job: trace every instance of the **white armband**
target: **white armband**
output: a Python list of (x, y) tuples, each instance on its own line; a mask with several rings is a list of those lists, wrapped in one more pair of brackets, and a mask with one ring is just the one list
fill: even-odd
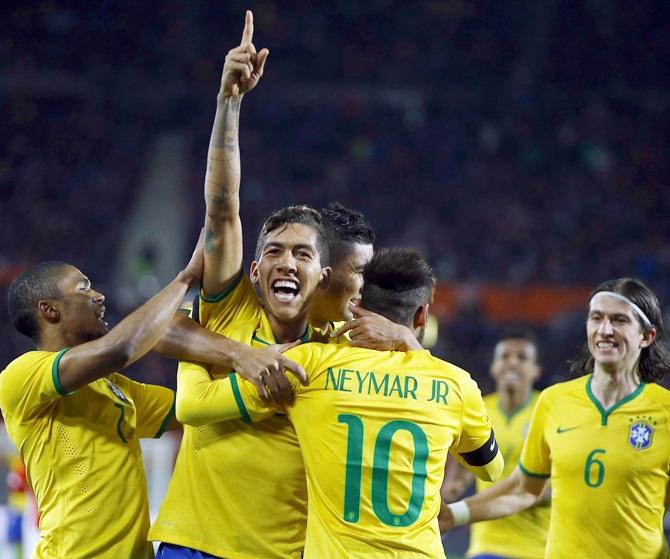
[(461, 500), (447, 505), (451, 512), (453, 517), (453, 526), (459, 526), (467, 524), (470, 522), (470, 512), (468, 506), (464, 500)]

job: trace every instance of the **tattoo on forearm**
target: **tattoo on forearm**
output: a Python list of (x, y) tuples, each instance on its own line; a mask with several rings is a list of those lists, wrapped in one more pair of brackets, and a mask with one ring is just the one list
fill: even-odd
[(241, 97), (231, 97), (218, 105), (210, 143), (211, 147), (225, 150), (228, 152), (234, 152), (239, 150), (238, 134), (239, 128), (239, 111), (241, 103)]
[(217, 233), (211, 229), (207, 229), (205, 235), (205, 247), (204, 245), (205, 253), (209, 254), (215, 250), (214, 244), (218, 237)]

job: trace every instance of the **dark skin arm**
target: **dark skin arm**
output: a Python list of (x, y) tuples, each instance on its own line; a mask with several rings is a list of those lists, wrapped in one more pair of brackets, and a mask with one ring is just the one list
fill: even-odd
[(121, 370), (136, 361), (152, 349), (165, 333), (189, 288), (201, 280), (203, 267), (203, 236), (202, 234), (188, 264), (168, 286), (124, 319), (115, 327), (99, 339), (76, 346), (63, 354), (59, 364), (58, 373), (60, 382), (64, 390), (69, 392), (117, 370)]
[(275, 401), (279, 403), (290, 403), (294, 397), (291, 387), (283, 371), (293, 371), (304, 384), (308, 378), (302, 367), (282, 354), (283, 347), (275, 347), (255, 349), (210, 331), (181, 313), (176, 313), (166, 333), (156, 346), (155, 350), (165, 356), (183, 361), (190, 361), (212, 365), (234, 370), (241, 376), (255, 385), (260, 397), (266, 401)]

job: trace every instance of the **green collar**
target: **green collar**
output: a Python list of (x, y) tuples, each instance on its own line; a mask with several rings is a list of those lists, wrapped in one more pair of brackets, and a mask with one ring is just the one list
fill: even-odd
[(647, 383), (641, 381), (639, 386), (630, 394), (615, 403), (606, 410), (605, 410), (600, 402), (593, 393), (591, 386), (593, 376), (591, 373), (586, 383), (586, 391), (589, 398), (601, 414), (601, 425), (606, 426), (610, 414), (623, 405), (637, 397), (643, 390)]

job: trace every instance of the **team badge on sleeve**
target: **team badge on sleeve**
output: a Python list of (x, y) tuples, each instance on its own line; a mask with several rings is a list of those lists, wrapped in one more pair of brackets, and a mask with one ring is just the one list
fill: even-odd
[(130, 401), (128, 399), (118, 386), (108, 379), (106, 379), (108, 387), (113, 394), (124, 403), (130, 405)]
[(642, 450), (647, 448), (652, 444), (653, 429), (649, 424), (643, 421), (637, 421), (630, 426), (629, 431), (629, 442), (632, 447), (638, 450)]

